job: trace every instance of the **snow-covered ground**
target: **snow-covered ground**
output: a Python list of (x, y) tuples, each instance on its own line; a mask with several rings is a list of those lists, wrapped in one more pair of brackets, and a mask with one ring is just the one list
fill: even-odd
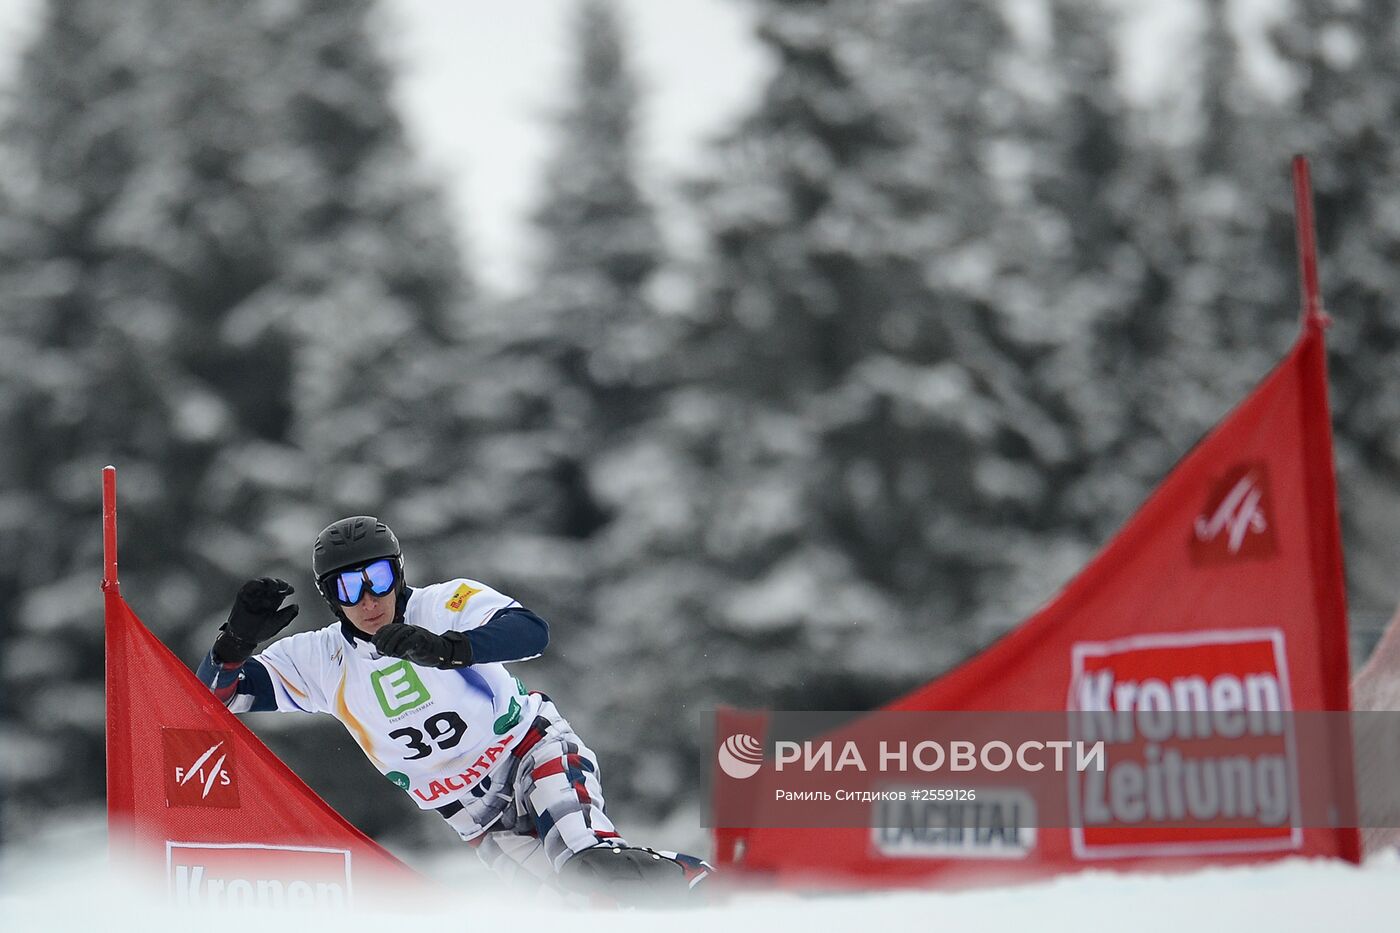
[[(715, 933), (719, 931), (841, 930), (1026, 931), (1030, 933), (1161, 933), (1394, 931), (1400, 928), (1400, 855), (1375, 856), (1360, 868), (1330, 861), (1294, 859), (1259, 868), (1218, 869), (1168, 877), (1087, 872), (1042, 884), (959, 893), (909, 892), (830, 896), (754, 893), (737, 896), (722, 905), (683, 911), (573, 911), (489, 895), (480, 884), (463, 885), (456, 903), (425, 905), (430, 911), (282, 914), (249, 911), (238, 919), (263, 933), (285, 930), (301, 933), (381, 933), (410, 926), (419, 930), (547, 929)], [(100, 858), (72, 858), (55, 861), (19, 859), (10, 851), (0, 895), (0, 916), (5, 930), (156, 933), (223, 928), (229, 918), (175, 910), (139, 893), (130, 881), (103, 871)]]

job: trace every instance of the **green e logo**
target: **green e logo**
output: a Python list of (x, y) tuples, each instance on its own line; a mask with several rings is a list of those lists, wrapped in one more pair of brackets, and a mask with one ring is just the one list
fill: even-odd
[(522, 710), (516, 699), (510, 698), (507, 712), (494, 721), (494, 732), (498, 735), (503, 734), (515, 726), (521, 719)]
[(404, 659), (399, 662), (372, 673), (371, 678), (375, 694), (385, 715), (391, 717), (420, 706), (430, 699), (430, 695), (410, 663)]

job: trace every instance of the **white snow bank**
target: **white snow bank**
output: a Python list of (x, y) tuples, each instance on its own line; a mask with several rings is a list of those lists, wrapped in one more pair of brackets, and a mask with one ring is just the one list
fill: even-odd
[[(485, 892), (480, 875), (462, 886), (456, 903), (432, 905), (431, 914), (374, 912), (299, 914), (246, 913), (239, 919), (264, 933), (285, 930), (297, 933), (378, 933), (410, 924), (415, 930), (558, 929), (683, 933), (687, 932), (868, 929), (888, 933), (905, 930), (1156, 933), (1367, 931), (1400, 930), (1400, 857), (1393, 852), (1375, 856), (1359, 868), (1332, 861), (1293, 859), (1258, 868), (1216, 869), (1170, 876), (1086, 872), (1042, 884), (958, 893), (908, 892), (814, 897), (774, 893), (746, 893), (718, 906), (684, 911), (651, 912), (571, 911), (529, 903)], [(227, 923), (208, 913), (177, 911), (138, 893), (128, 880), (104, 872), (95, 858), (19, 863), (11, 852), (0, 893), (0, 916), (9, 930), (156, 933), (219, 928)]]

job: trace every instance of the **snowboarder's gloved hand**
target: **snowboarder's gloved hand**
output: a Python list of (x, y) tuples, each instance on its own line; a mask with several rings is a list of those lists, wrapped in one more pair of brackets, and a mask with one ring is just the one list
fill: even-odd
[(271, 638), (287, 626), (299, 612), (299, 606), (293, 603), (281, 608), (282, 601), (294, 592), (294, 588), (283, 580), (266, 577), (248, 581), (240, 588), (226, 623), (222, 626), (214, 647), (215, 659), (222, 663), (246, 661), (256, 649), (258, 644)]
[(407, 659), (416, 665), (446, 669), (458, 668), (472, 664), (472, 648), (464, 632), (451, 631), (438, 635), (422, 627), (400, 622), (395, 622), (385, 626), (373, 635), (372, 642), (380, 654)]

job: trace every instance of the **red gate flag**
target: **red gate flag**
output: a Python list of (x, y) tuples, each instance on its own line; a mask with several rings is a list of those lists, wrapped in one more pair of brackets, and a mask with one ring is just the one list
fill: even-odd
[(107, 555), (105, 594), (107, 788), (110, 849), (114, 859), (159, 865), (174, 902), (187, 905), (286, 906), (310, 909), (347, 907), (370, 891), (426, 881), (342, 818), (291, 771), (198, 680), (188, 667), (145, 627), (120, 594), (115, 577), (115, 469), (107, 467), (104, 476), (104, 526)]
[[(896, 711), (1037, 711), (1125, 710), (1152, 687), (1192, 683), (1227, 692), (1246, 682), (1268, 694), (1283, 711), (1349, 710), (1349, 667), (1343, 573), (1328, 404), (1322, 317), (1310, 314), (1292, 351), (1258, 387), (1178, 464), (1113, 540), (1046, 606), (985, 652), (886, 707)], [(978, 852), (973, 844), (949, 858), (948, 846), (905, 847), (894, 856), (872, 842), (872, 829), (719, 828), (715, 833), (720, 863), (789, 880), (817, 877), (869, 884), (1035, 877), (1078, 867), (1166, 867), (1251, 861), (1288, 855), (1333, 856), (1359, 861), (1358, 832), (1352, 827), (1166, 827), (1124, 817), (1117, 825), (1039, 828), (1026, 844)], [(1328, 738), (1327, 761), (1301, 763), (1323, 771), (1327, 786), (1348, 801), (1352, 783), (1350, 734), (1344, 728)], [(1067, 779), (1071, 810), (1084, 788)], [(762, 735), (752, 718), (741, 724), (749, 735)], [(732, 731), (721, 718), (718, 739)]]

